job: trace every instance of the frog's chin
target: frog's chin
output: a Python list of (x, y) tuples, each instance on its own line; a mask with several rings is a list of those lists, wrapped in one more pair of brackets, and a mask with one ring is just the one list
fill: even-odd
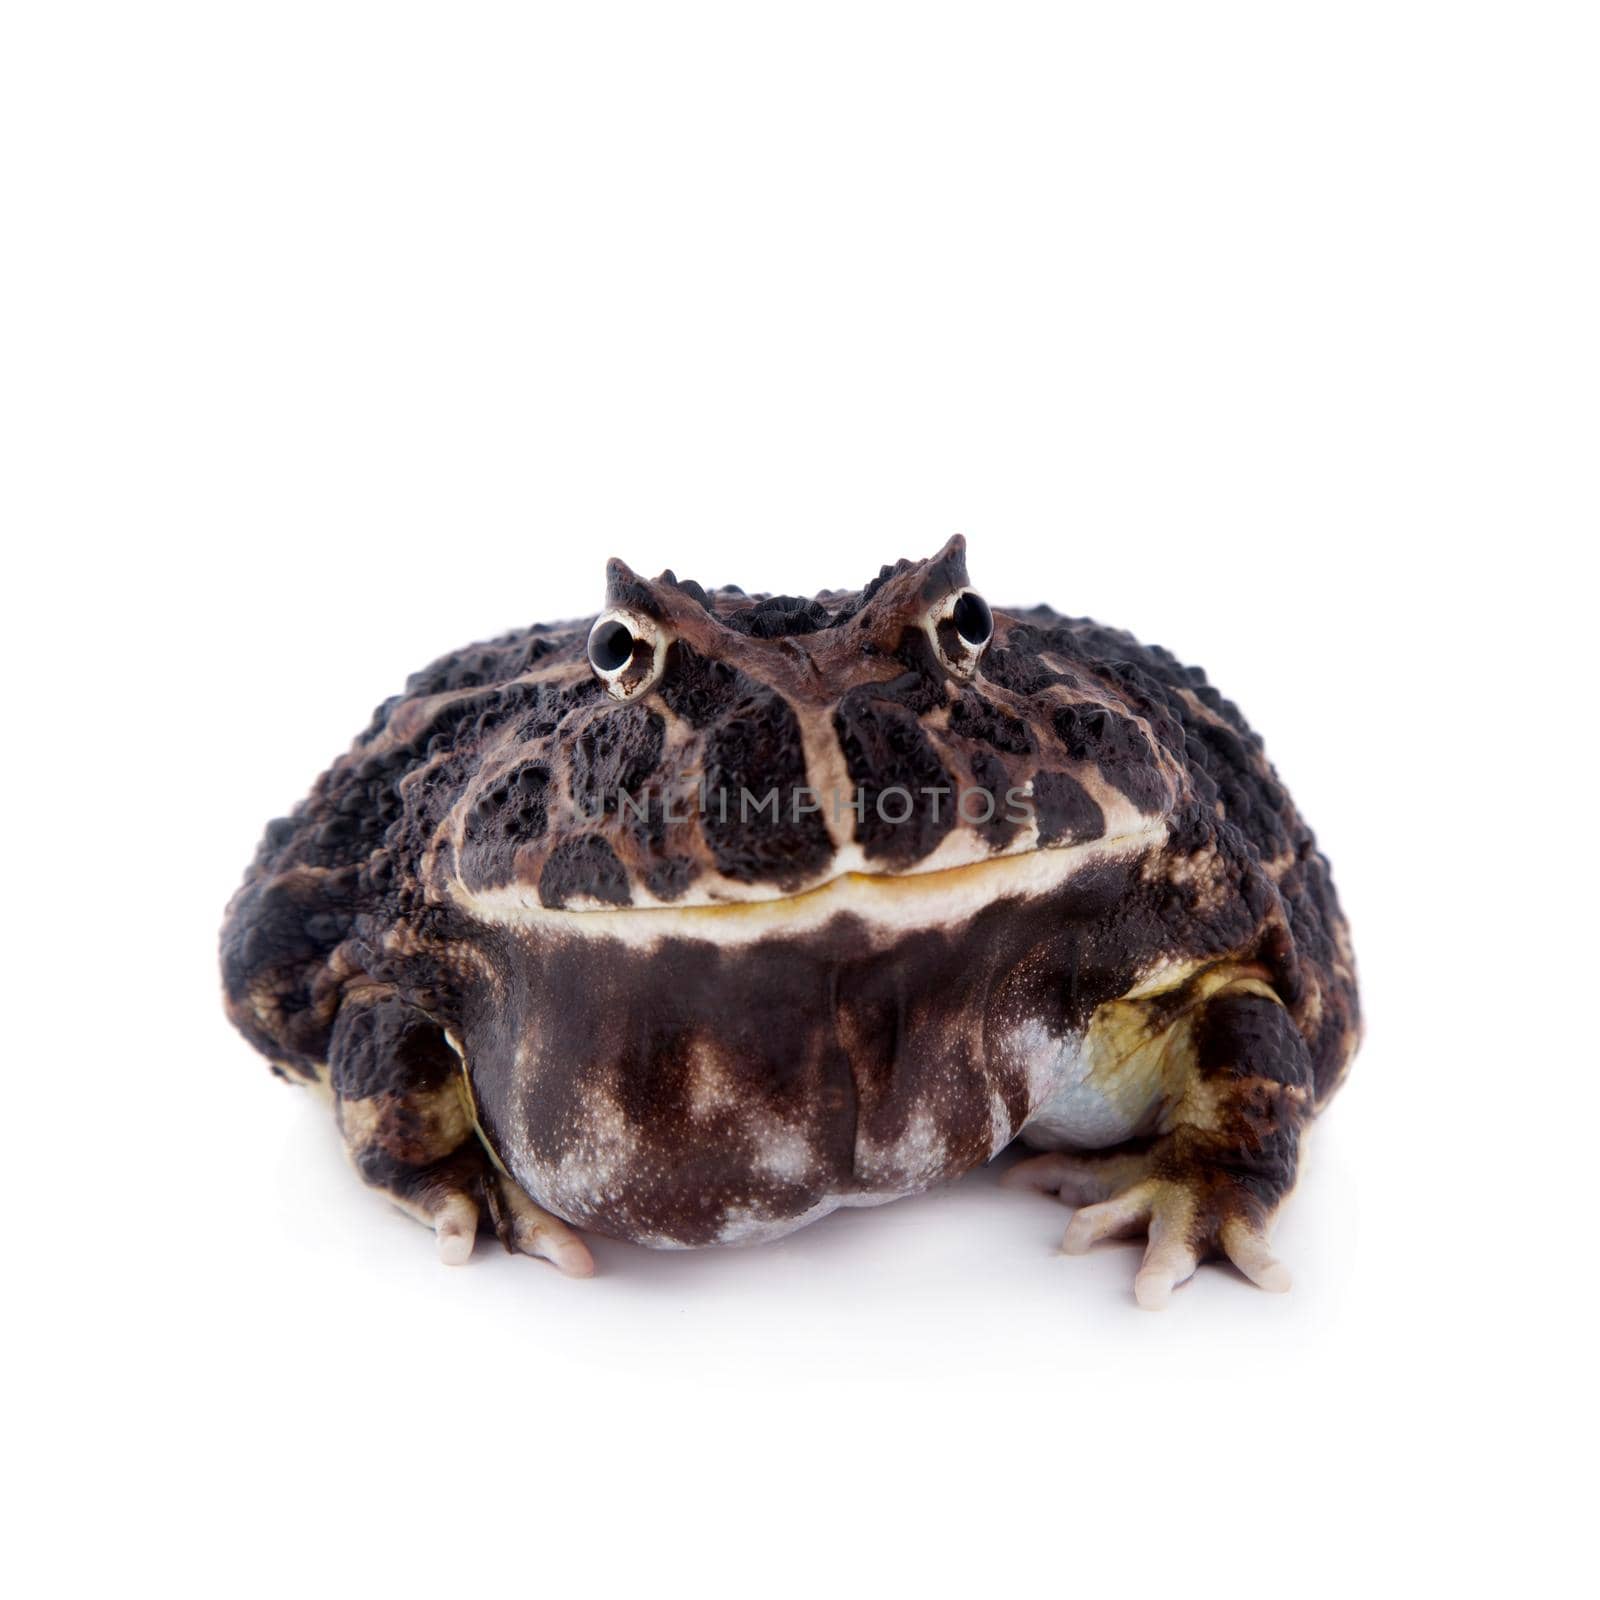
[(461, 911), (479, 922), (564, 936), (607, 938), (648, 947), (669, 936), (732, 944), (750, 943), (770, 935), (804, 933), (843, 915), (889, 929), (947, 926), (964, 920), (997, 901), (1046, 895), (1098, 866), (1139, 856), (1161, 845), (1167, 836), (1166, 823), (1157, 821), (1136, 830), (1081, 843), (1035, 848), (978, 861), (892, 873), (852, 867), (800, 892), (757, 897), (744, 886), (731, 886), (747, 895), (690, 903), (639, 903), (623, 906), (583, 900), (557, 908), (542, 905), (535, 885), (515, 883), (474, 891), (452, 882), (449, 896)]

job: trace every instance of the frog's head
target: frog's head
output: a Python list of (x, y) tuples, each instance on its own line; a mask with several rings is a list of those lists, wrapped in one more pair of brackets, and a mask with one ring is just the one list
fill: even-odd
[(705, 589), (670, 572), (646, 581), (616, 559), (608, 564), (605, 608), (592, 620), (551, 632), (523, 675), (501, 686), (510, 703), (445, 825), (435, 860), (452, 898), (480, 910), (689, 906), (793, 897), (844, 876), (933, 873), (1043, 850), (1081, 846), (1149, 828), (1168, 808), (1173, 787), (1148, 728), (1079, 651), (1059, 617), (994, 610), (968, 580), (965, 541), (957, 535), (930, 559), (887, 566), (860, 591), (825, 591), (810, 599)]

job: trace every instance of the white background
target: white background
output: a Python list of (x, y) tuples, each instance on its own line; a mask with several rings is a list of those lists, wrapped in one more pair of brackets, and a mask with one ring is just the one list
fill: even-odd
[[(1586, 6), (352, 6), (14, 6), (0, 26), (8, 1006), (7, 1515), (10, 1589), (454, 1593), (1317, 1593), (1399, 1581), (1573, 1593), (1594, 1484), (1593, 543), (1597, 529), (1596, 32)], [(326, 1111), (273, 1079), (221, 1018), (214, 933), (257, 838), (416, 666), (471, 637), (596, 609), (605, 557), (757, 591), (851, 586), (963, 529), (988, 597), (1098, 615), (1201, 662), (1256, 723), (1334, 862), (1362, 960), (1370, 1038), (1276, 1236), (1297, 1287), (1273, 1298), (1210, 1266), (1158, 1317), (1132, 1305), (1133, 1246), (1060, 1257), (1063, 1208), (996, 1188), (994, 1174), (743, 1252), (660, 1255), (600, 1240), (591, 1283), (485, 1250), (459, 1272), (344, 1169)]]

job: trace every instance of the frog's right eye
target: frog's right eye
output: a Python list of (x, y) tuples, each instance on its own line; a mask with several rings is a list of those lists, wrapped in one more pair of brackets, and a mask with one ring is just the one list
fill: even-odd
[(588, 660), (596, 676), (614, 698), (627, 700), (643, 693), (659, 678), (666, 642), (653, 622), (635, 611), (613, 609), (601, 614), (591, 628), (587, 643)]
[(614, 618), (606, 618), (597, 622), (589, 637), (588, 644), (589, 659), (596, 672), (604, 676), (618, 672), (631, 661), (634, 647), (634, 636), (625, 622)]
[(994, 622), (991, 607), (974, 589), (964, 587), (951, 594), (927, 616), (924, 623), (940, 658), (949, 669), (963, 677), (969, 677), (975, 672), (979, 659), (993, 636)]

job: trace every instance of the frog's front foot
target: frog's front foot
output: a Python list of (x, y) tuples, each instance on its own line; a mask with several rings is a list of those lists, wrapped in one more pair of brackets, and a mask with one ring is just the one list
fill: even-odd
[(1051, 1193), (1077, 1209), (1062, 1239), (1064, 1253), (1082, 1255), (1101, 1240), (1145, 1235), (1149, 1241), (1133, 1287), (1138, 1304), (1150, 1310), (1165, 1306), (1174, 1288), (1188, 1280), (1207, 1256), (1223, 1255), (1260, 1288), (1279, 1293), (1291, 1287), (1289, 1270), (1272, 1255), (1268, 1242), (1270, 1217), (1263, 1215), (1251, 1197), (1219, 1174), (1161, 1175), (1164, 1165), (1154, 1146), (1149, 1151), (1096, 1157), (1053, 1152), (1025, 1160), (1005, 1174), (1004, 1185)]
[(374, 986), (357, 991), (344, 1002), (333, 1031), (329, 1062), (336, 1116), (349, 1156), (363, 1180), (434, 1232), (439, 1259), (449, 1266), (467, 1262), (480, 1229), (492, 1230), (508, 1250), (546, 1259), (569, 1277), (591, 1277), (595, 1267), (588, 1247), (568, 1224), (540, 1208), (494, 1160), (476, 1130), (458, 1060), (437, 1023), (393, 994)]
[[(594, 1260), (584, 1240), (565, 1222), (538, 1207), (514, 1181), (498, 1169), (475, 1139), (468, 1138), (445, 1156), (415, 1164), (396, 1159), (390, 1151), (370, 1146), (351, 1148), (355, 1164), (368, 1183), (384, 1191), (397, 1206), (433, 1229), (439, 1260), (448, 1266), (467, 1263), (480, 1231), (493, 1232), (507, 1251), (543, 1258), (569, 1277), (588, 1277), (594, 1274)], [(344, 1118), (348, 1137), (354, 1119)]]
[(1078, 1209), (1063, 1238), (1064, 1252), (1081, 1255), (1102, 1239), (1144, 1234), (1149, 1240), (1135, 1283), (1136, 1299), (1144, 1308), (1160, 1308), (1207, 1257), (1224, 1256), (1258, 1287), (1279, 1292), (1289, 1288), (1289, 1272), (1272, 1254), (1267, 1241), (1274, 1215), (1296, 1179), (1299, 1131), (1311, 1113), (1311, 1069), (1304, 1043), (1279, 1001), (1253, 987), (1215, 997), (1177, 1023), (1171, 1051), (1187, 1065), (1181, 1088), (1162, 1108), (1156, 1136), (1099, 1153), (1050, 1152), (1024, 1161), (1007, 1172), (1004, 1183), (1049, 1192)]

